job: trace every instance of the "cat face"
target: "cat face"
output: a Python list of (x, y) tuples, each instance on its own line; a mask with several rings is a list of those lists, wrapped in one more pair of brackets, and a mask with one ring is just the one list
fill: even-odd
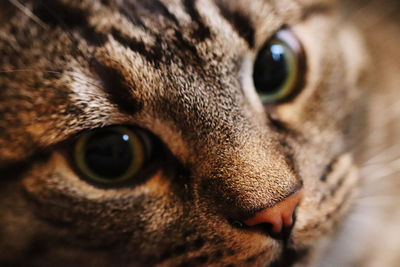
[[(328, 1), (206, 1), (60, 1), (24, 1), (25, 7), (33, 12), (23, 13), (10, 4), (4, 10), (11, 19), (1, 25), (0, 36), (1, 71), (0, 124), (1, 193), (0, 210), (0, 258), (5, 262), (48, 264), (59, 262), (99, 265), (125, 264), (130, 265), (154, 264), (171, 265), (211, 264), (226, 265), (267, 265), (273, 262), (285, 266), (308, 255), (318, 240), (331, 234), (346, 213), (356, 190), (358, 176), (352, 153), (353, 135), (363, 122), (364, 70), (363, 49), (356, 32), (342, 22), (334, 4)], [(260, 52), (280, 31), (288, 31), (304, 50), (295, 76), (296, 92), (278, 101), (262, 101), (254, 82), (254, 67)], [(149, 155), (135, 168), (126, 167), (136, 174), (111, 185), (92, 178), (79, 165), (79, 141), (86, 149), (87, 139), (104, 141), (103, 136), (122, 132), (127, 139), (135, 140), (135, 150), (141, 145), (140, 153)], [(302, 191), (302, 198), (296, 210), (296, 220), (290, 235), (280, 240), (259, 227), (242, 227), (241, 223), (262, 209), (273, 206), (297, 191)]]

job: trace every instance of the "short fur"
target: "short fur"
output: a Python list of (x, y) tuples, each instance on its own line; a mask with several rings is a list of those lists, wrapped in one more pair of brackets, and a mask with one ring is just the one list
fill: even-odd
[[(49, 266), (63, 264), (102, 266), (129, 265), (164, 265), (265, 266), (275, 262), (276, 266), (287, 266), (292, 263), (325, 264), (319, 254), (348, 265), (375, 262), (367, 256), (348, 258), (339, 248), (346, 240), (346, 227), (340, 228), (344, 234), (333, 239), (334, 246), (323, 252), (321, 241), (332, 237), (356, 198), (361, 181), (366, 181), (365, 163), (386, 146), (393, 147), (400, 132), (393, 123), (381, 125), (381, 109), (398, 98), (396, 74), (385, 73), (399, 71), (399, 60), (379, 59), (371, 48), (380, 47), (375, 35), (369, 39), (363, 20), (347, 14), (349, 4), (325, 0), (300, 1), (288, 0), (196, 0), (95, 0), (23, 0), (17, 6), (14, 0), (0, 3), (0, 73), (0, 262), (6, 264)], [(79, 133), (110, 125), (134, 125), (148, 130), (162, 142), (162, 162), (153, 175), (140, 184), (115, 188), (101, 188), (81, 179), (70, 164), (68, 147)], [(297, 34), (305, 49), (307, 68), (304, 86), (294, 100), (280, 104), (264, 106), (258, 98), (251, 80), (253, 62), (258, 51), (273, 34), (284, 26), (290, 28)], [(240, 229), (231, 222), (245, 220), (261, 209), (272, 206), (302, 187), (303, 198), (296, 212), (297, 219), (289, 239), (284, 243), (257, 229)], [(386, 161), (373, 170), (379, 172), (389, 168)], [(395, 54), (400, 51), (389, 43)], [(400, 262), (397, 258), (387, 264)], [(398, 110), (393, 120), (398, 120)]]

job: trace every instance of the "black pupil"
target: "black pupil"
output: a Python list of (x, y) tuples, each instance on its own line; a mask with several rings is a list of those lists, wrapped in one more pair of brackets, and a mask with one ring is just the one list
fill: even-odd
[(129, 135), (115, 131), (101, 131), (103, 132), (96, 133), (89, 137), (87, 141), (84, 153), (85, 153), (84, 158), (89, 169), (102, 178), (111, 180), (122, 176), (128, 169), (132, 163), (133, 157), (132, 148), (129, 141)]
[(268, 94), (273, 94), (278, 93), (284, 84), (288, 76), (288, 68), (287, 61), (285, 55), (285, 49), (284, 45), (280, 44), (274, 44), (268, 43), (259, 53), (256, 60), (254, 67), (254, 71), (253, 76), (254, 82), (256, 89), (259, 93)]

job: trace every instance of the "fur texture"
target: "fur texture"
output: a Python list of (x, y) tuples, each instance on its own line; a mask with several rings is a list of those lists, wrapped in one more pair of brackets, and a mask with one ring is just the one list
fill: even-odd
[[(156, 0), (146, 1), (124, 0), (44, 1), (1, 2), (0, 42), (0, 262), (6, 264), (54, 265), (58, 264), (104, 266), (178, 265), (255, 266), (325, 263), (319, 255), (347, 264), (376, 263), (365, 255), (350, 259), (339, 249), (346, 240), (346, 227), (338, 229), (344, 234), (333, 237), (360, 190), (367, 193), (365, 162), (396, 143), (379, 130), (393, 129), (393, 136), (400, 136), (398, 127), (380, 124), (382, 117), (375, 114), (398, 97), (398, 80), (385, 71), (399, 73), (394, 61), (377, 61), (375, 35), (368, 40), (363, 21), (348, 15), (347, 3), (321, 0), (304, 1), (222, 0)], [(132, 125), (150, 131), (160, 142), (160, 154), (151, 175), (138, 184), (116, 188), (98, 187), (80, 178), (70, 163), (69, 147), (78, 134), (110, 125)], [(251, 79), (253, 63), (258, 51), (271, 36), (282, 27), (290, 27), (304, 45), (307, 67), (304, 86), (293, 100), (280, 104), (264, 106), (256, 95)], [(304, 194), (296, 213), (297, 219), (289, 239), (285, 241), (275, 239), (259, 229), (240, 229), (231, 222), (245, 220), (261, 209), (272, 206), (300, 188)], [(324, 249), (323, 240), (332, 239), (335, 246)], [(388, 169), (386, 161), (373, 170), (379, 172)], [(397, 257), (386, 264), (399, 263)], [(384, 74), (375, 76), (378, 67)], [(399, 49), (389, 45), (395, 54)]]

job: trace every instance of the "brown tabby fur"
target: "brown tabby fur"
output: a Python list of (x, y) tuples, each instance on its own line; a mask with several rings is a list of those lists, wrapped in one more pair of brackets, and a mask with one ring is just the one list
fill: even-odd
[[(394, 182), (399, 169), (395, 164), (400, 153), (392, 152), (393, 158), (374, 158), (396, 145), (400, 130), (396, 123), (400, 111), (397, 106), (400, 66), (398, 22), (379, 32), (379, 19), (386, 14), (376, 2), (355, 3), (321, 0), (153, 0), (149, 1), (131, 0), (26, 0), (18, 2), (26, 9), (16, 7), (15, 1), (1, 1), (0, 8), (0, 264), (51, 266), (55, 265), (126, 266), (159, 265), (266, 266), (275, 261), (275, 266), (288, 266), (294, 262), (324, 266), (364, 266), (382, 263), (388, 266), (400, 263), (400, 259), (376, 248), (364, 233), (379, 232), (374, 238), (383, 244), (396, 234), (396, 220), (383, 219), (391, 205), (376, 209), (377, 224), (368, 225), (363, 221), (373, 218), (368, 215), (359, 220), (345, 216), (354, 200), (361, 200), (351, 214), (365, 214), (372, 207), (363, 207), (362, 197), (369, 192), (398, 192), (399, 184)], [(69, 147), (79, 133), (110, 125), (132, 125), (146, 129), (160, 139), (162, 156), (146, 179), (133, 185), (110, 188), (96, 186), (79, 177), (70, 163)], [(288, 102), (263, 106), (256, 94), (251, 79), (253, 62), (257, 52), (270, 37), (283, 26), (291, 28), (303, 43), (307, 60), (306, 76), (300, 93)], [(304, 195), (296, 213), (297, 219), (289, 239), (285, 241), (272, 238), (260, 228), (242, 229), (231, 222), (245, 220), (261, 209), (274, 205), (301, 187)], [(391, 163), (394, 170), (380, 189), (372, 184), (374, 172), (381, 174)], [(394, 233), (377, 231), (390, 225)], [(395, 3), (387, 0), (387, 5), (395, 10)], [(387, 56), (379, 53), (383, 48), (390, 52)], [(362, 243), (366, 249), (354, 249)], [(367, 25), (374, 17), (378, 22)]]

